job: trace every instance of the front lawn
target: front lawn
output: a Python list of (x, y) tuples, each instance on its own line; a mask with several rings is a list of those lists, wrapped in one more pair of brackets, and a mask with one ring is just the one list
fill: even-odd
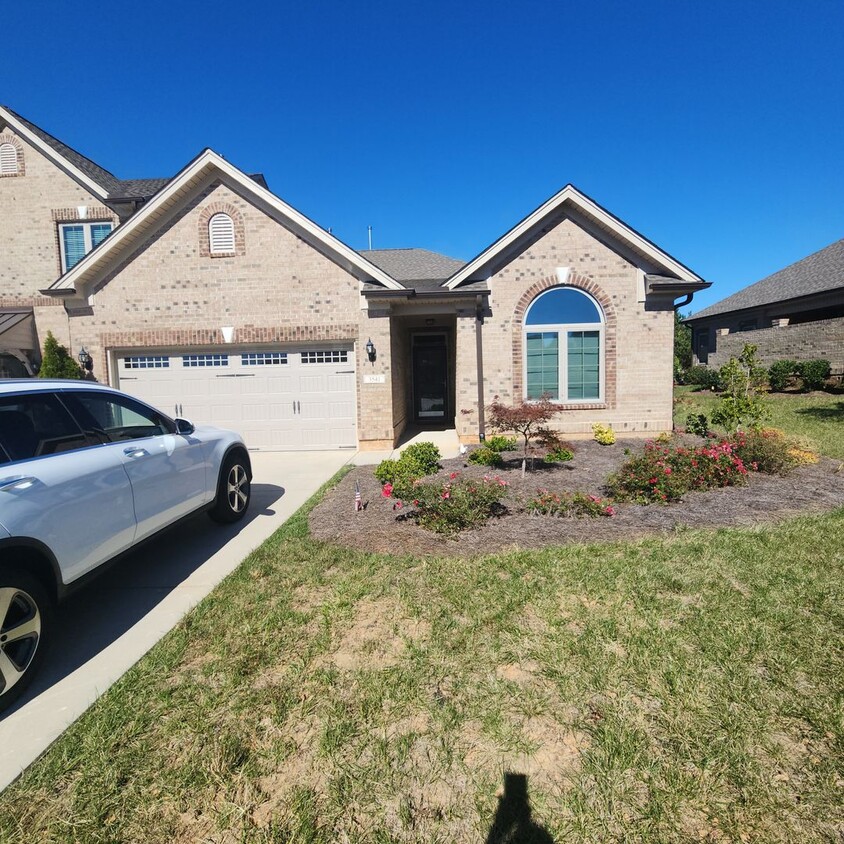
[[(766, 424), (783, 429), (792, 434), (809, 438), (827, 456), (844, 460), (844, 395), (814, 392), (809, 394), (791, 393), (771, 393), (766, 398), (771, 414)], [(677, 387), (675, 393), (674, 424), (679, 427), (684, 426), (688, 415), (702, 413), (710, 418), (719, 398), (715, 393), (699, 392), (690, 387)]]
[[(534, 840), (564, 842), (651, 841), (833, 841), (844, 831), (844, 638), (844, 510), (760, 530), (685, 531), (677, 537), (599, 546), (583, 545), (465, 559), (366, 554), (310, 540), (304, 510), (288, 523), (71, 728), (54, 747), (0, 798), (0, 839), (7, 841), (483, 842), (490, 830), (513, 818), (537, 832)], [(511, 799), (525, 781), (533, 814), (529, 822), (519, 799), (497, 800), (506, 773), (527, 776), (508, 780)]]

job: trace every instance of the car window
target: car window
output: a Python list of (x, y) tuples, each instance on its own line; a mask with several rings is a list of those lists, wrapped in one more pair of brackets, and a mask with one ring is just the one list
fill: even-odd
[(63, 394), (81, 425), (89, 434), (98, 436), (104, 441), (113, 442), (157, 436), (175, 432), (175, 424), (162, 414), (126, 396), (84, 391)]
[(54, 395), (47, 393), (0, 397), (0, 462), (13, 462), (88, 447), (91, 443), (67, 411)]

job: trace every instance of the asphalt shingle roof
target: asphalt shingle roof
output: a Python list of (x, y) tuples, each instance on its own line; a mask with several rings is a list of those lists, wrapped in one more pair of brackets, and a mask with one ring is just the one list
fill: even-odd
[(148, 198), (152, 196), (156, 193), (171, 180), (168, 178), (155, 178), (151, 179), (137, 179), (121, 180), (117, 188), (109, 192), (111, 198)]
[(692, 315), (691, 321), (703, 318), (765, 305), (844, 287), (844, 238), (704, 309)]
[(407, 286), (431, 288), (437, 285), (430, 282), (440, 283), (452, 275), (463, 266), (464, 262), (429, 250), (416, 248), (400, 248), (396, 249), (362, 250), (358, 253), (395, 279)]

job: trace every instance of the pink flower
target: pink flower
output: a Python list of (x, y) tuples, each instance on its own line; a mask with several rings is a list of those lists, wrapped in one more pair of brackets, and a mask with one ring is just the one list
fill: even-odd
[(664, 471), (666, 475), (670, 475), (672, 473), (672, 469), (669, 467), (665, 467), (665, 469)]
[(458, 476), (458, 472), (455, 471), (455, 472), (450, 473), (450, 479), (454, 480)]
[(450, 493), (448, 490), (444, 490), (442, 494), (442, 499), (449, 499), (450, 497)]
[(382, 496), (386, 498), (391, 497), (393, 486), (391, 483), (388, 482), (383, 485), (382, 492)]
[(394, 510), (403, 508), (403, 502), (400, 500), (396, 500), (396, 501), (393, 505)]
[(608, 516), (613, 516), (615, 513), (615, 509), (611, 506), (607, 506), (605, 509), (605, 514)]
[(419, 501), (418, 499), (414, 499), (413, 501), (413, 505), (417, 507), (418, 507), (419, 503)]

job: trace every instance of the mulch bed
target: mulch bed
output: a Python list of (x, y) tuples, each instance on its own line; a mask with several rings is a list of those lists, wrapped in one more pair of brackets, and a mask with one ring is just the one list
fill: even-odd
[[(519, 454), (505, 452), (506, 467), (497, 469), (469, 464), (464, 457), (441, 461), (442, 469), (436, 477), (446, 481), (452, 472), (459, 471), (461, 477), (497, 476), (509, 484), (505, 515), (491, 518), (486, 525), (451, 538), (426, 530), (405, 516), (409, 509), (393, 510), (394, 501), (383, 497), (372, 466), (358, 467), (345, 476), (310, 514), (310, 532), (315, 538), (364, 551), (397, 554), (430, 554), (462, 557), (575, 543), (611, 542), (670, 532), (682, 527), (750, 526), (803, 514), (827, 511), (844, 504), (844, 463), (822, 458), (818, 464), (800, 467), (785, 476), (750, 473), (748, 485), (688, 494), (681, 502), (645, 506), (620, 502), (613, 517), (569, 518), (530, 515), (519, 508), (539, 490), (578, 492), (606, 496), (605, 480), (629, 458), (624, 448), (635, 454), (645, 448), (642, 440), (618, 440), (614, 446), (602, 446), (593, 441), (576, 441), (574, 460), (564, 464), (545, 464), (540, 460), (522, 479)], [(365, 509), (354, 513), (355, 482), (360, 486)]]

